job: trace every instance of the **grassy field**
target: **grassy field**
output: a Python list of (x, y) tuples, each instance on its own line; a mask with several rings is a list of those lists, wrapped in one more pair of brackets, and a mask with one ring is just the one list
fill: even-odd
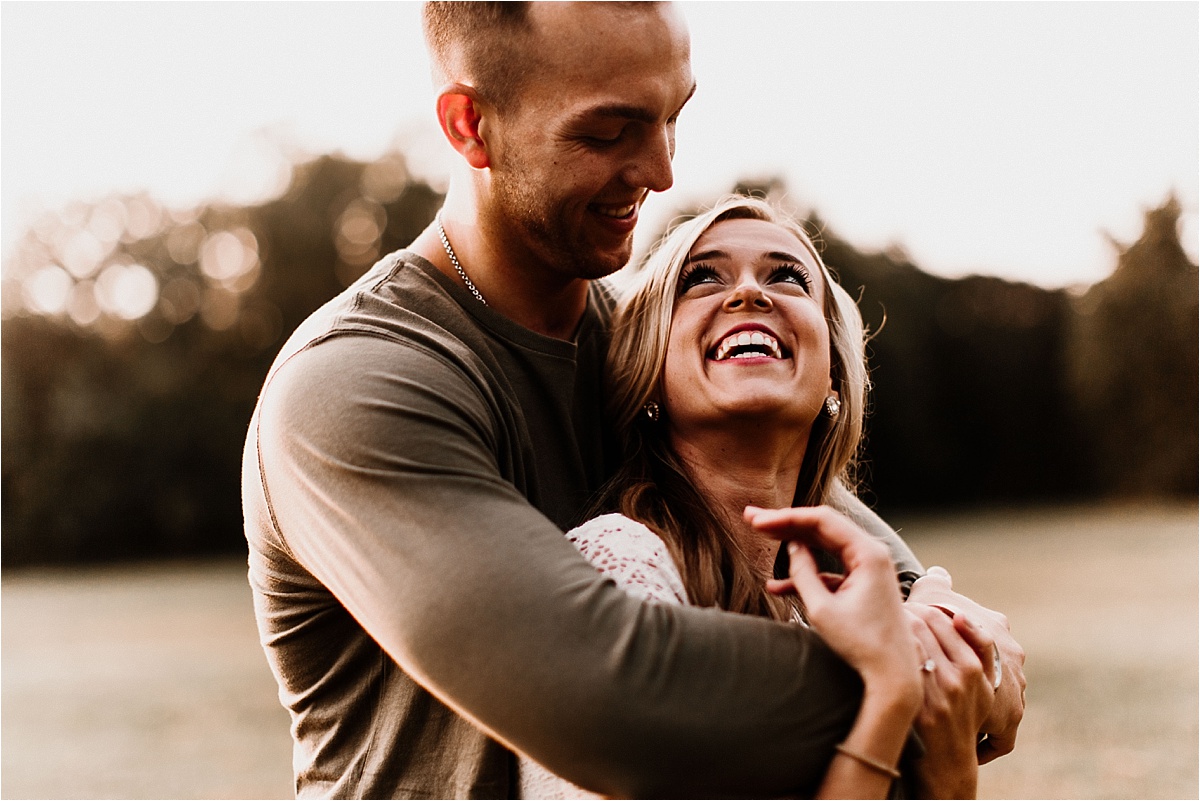
[[(242, 561), (223, 561), (98, 569), (6, 572), (2, 581), (2, 724), (0, 794), (5, 798), (284, 798), (292, 796), (287, 716), (280, 707), (256, 637)], [(1140, 508), (1101, 506), (979, 513), (896, 520), (924, 562), (948, 567), (959, 590), (1009, 615), (1015, 634), (1027, 651), (1028, 705), (1016, 752), (982, 769), (980, 795), (986, 798), (1196, 798), (1198, 794), (1198, 670), (1197, 509), (1193, 506)]]

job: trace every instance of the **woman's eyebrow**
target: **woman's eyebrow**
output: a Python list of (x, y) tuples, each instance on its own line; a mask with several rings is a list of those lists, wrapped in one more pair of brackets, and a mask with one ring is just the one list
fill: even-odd
[(719, 249), (711, 249), (703, 252), (690, 254), (686, 259), (685, 264), (689, 264), (693, 262), (721, 258), (728, 258), (728, 254), (724, 251)]
[[(692, 262), (723, 258), (729, 258), (729, 254), (723, 250), (717, 249), (712, 249), (689, 255), (685, 263), (687, 264)], [(770, 251), (762, 254), (762, 257), (769, 260), (798, 263), (803, 264), (803, 260), (795, 254), (783, 251)]]
[(795, 262), (793, 263), (803, 264), (803, 260), (798, 256), (788, 252), (780, 251), (772, 251), (765, 254), (767, 258), (778, 261)]

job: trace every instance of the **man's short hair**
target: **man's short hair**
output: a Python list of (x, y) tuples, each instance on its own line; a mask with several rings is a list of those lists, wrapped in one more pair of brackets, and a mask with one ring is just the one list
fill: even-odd
[(530, 2), (425, 2), (423, 9), (423, 28), (432, 63), (435, 82), (439, 87), (454, 80), (470, 85), (486, 100), (501, 110), (507, 108), (515, 98), (521, 86), (522, 76), (528, 73), (529, 62), (537, 55), (529, 51), (529, 35), (534, 30), (529, 15)]

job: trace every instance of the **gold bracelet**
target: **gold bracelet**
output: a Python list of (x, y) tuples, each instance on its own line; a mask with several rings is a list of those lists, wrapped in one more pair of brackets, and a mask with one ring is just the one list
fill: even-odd
[(851, 750), (843, 744), (838, 744), (836, 747), (837, 752), (845, 755), (876, 771), (886, 775), (893, 779), (899, 779), (902, 775), (899, 771), (881, 762), (864, 755)]

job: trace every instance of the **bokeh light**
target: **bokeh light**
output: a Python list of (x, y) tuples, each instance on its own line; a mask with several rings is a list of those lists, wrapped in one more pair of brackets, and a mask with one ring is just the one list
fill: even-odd
[(120, 240), (127, 224), (128, 216), (124, 203), (118, 198), (108, 198), (95, 207), (92, 211), (88, 223), (88, 230), (104, 247), (111, 248)]
[(96, 280), (96, 298), (102, 310), (111, 315), (126, 320), (135, 320), (145, 315), (156, 305), (158, 297), (158, 283), (153, 273), (143, 265), (114, 263), (105, 268)]
[(292, 163), (282, 149), (265, 135), (260, 133), (248, 138), (236, 145), (228, 163), (222, 182), (222, 199), (236, 205), (251, 205), (265, 202), (276, 198), (286, 190), (292, 179)]
[(257, 240), (252, 232), (245, 228), (238, 228), (231, 230), (219, 231), (209, 236), (200, 247), (200, 267), (203, 274), (218, 285), (234, 291), (244, 291), (252, 286), (260, 266)]
[(129, 198), (125, 205), (126, 217), (126, 226), (121, 238), (126, 243), (150, 238), (158, 234), (162, 229), (164, 216), (162, 208), (148, 198), (142, 197)]
[(334, 242), (341, 262), (337, 268), (337, 275), (343, 284), (348, 285), (354, 280), (371, 264), (379, 258), (382, 235), (386, 225), (387, 217), (385, 210), (378, 202), (366, 197), (360, 197), (351, 201), (338, 217), (334, 225)]
[(74, 323), (82, 328), (90, 326), (97, 322), (102, 312), (97, 297), (95, 283), (89, 279), (76, 284), (71, 291), (67, 307), (67, 314)]
[(200, 246), (207, 233), (203, 225), (197, 221), (191, 220), (172, 227), (166, 238), (167, 250), (173, 261), (181, 265), (187, 265), (195, 263), (199, 257)]
[(165, 320), (175, 325), (181, 324), (192, 318), (199, 310), (201, 297), (199, 288), (194, 280), (184, 277), (176, 277), (165, 283), (160, 292), (159, 307), (161, 313)]
[(400, 197), (409, 181), (409, 172), (406, 159), (400, 152), (394, 152), (366, 165), (359, 184), (365, 197), (380, 204), (391, 203)]
[(201, 300), (200, 311), (201, 318), (208, 327), (215, 331), (224, 331), (230, 329), (238, 322), (239, 303), (237, 294), (227, 289), (218, 286), (209, 287), (205, 290)]
[(74, 281), (69, 274), (62, 268), (57, 265), (48, 265), (39, 269), (27, 278), (22, 284), (23, 296), (26, 307), (36, 313), (53, 315), (62, 313), (66, 308)]
[(107, 246), (103, 243), (88, 229), (65, 229), (56, 238), (55, 247), (63, 265), (75, 278), (85, 278), (95, 274), (110, 251), (112, 242)]

